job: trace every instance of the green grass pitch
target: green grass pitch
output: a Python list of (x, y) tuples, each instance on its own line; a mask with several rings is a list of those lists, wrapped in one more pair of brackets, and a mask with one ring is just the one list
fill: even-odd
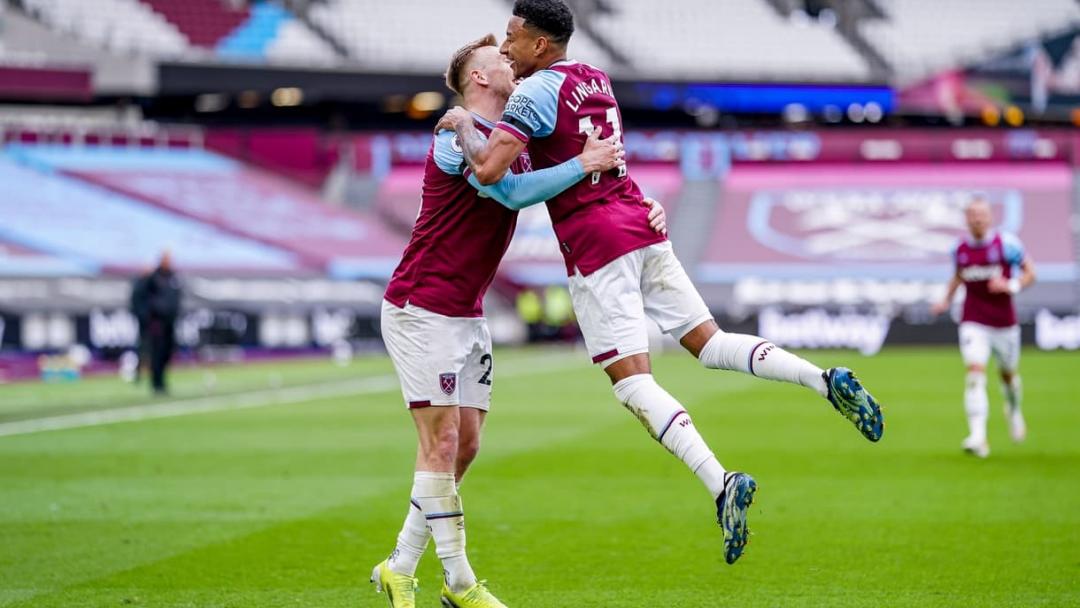
[[(918, 606), (1080, 606), (1080, 378), (1076, 355), (1025, 351), (1022, 360), (1030, 438), (1019, 447), (1008, 442), (995, 381), (991, 383), (991, 458), (980, 462), (958, 450), (966, 430), (961, 401), (963, 371), (956, 349), (892, 349), (872, 359), (835, 351), (808, 354), (821, 365), (849, 364), (886, 406), (886, 433), (880, 445), (869, 444), (822, 399), (804, 389), (701, 368), (688, 356), (672, 353), (656, 358), (656, 377), (689, 408), (698, 427), (726, 467), (753, 473), (760, 486), (750, 517), (752, 541), (736, 566), (725, 565), (711, 501), (697, 481), (615, 402), (605, 377), (580, 352), (508, 351), (496, 353), (495, 401), (479, 459), (462, 486), (471, 559), (479, 576), (511, 607)], [(319, 360), (217, 369), (179, 372), (172, 401), (199, 399), (216, 409), (247, 394), (249, 405), (277, 393), (269, 385), (293, 391), (285, 402), (257, 407), (0, 437), (0, 607), (384, 607), (367, 582), (371, 567), (389, 552), (407, 507), (415, 447), (414, 433), (385, 359), (377, 356), (342, 368)], [(0, 431), (13, 421), (144, 403), (144, 391), (105, 377), (67, 386), (0, 385)], [(431, 547), (421, 564), (418, 605), (437, 607), (440, 571)], [(337, 386), (342, 390), (305, 397), (305, 390)]]

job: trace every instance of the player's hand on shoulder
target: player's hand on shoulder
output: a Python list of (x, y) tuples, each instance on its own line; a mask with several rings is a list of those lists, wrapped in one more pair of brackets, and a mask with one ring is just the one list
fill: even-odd
[(624, 158), (625, 154), (622, 143), (618, 137), (614, 136), (604, 139), (600, 138), (600, 128), (595, 128), (588, 136), (582, 153), (579, 157), (585, 173), (600, 172), (614, 169), (625, 164)]
[(652, 229), (659, 234), (667, 235), (666, 216), (666, 212), (660, 202), (646, 196), (641, 203), (650, 208), (648, 215), (649, 224)]
[(435, 128), (436, 133), (443, 130), (456, 130), (462, 124), (471, 119), (471, 112), (460, 106), (455, 106), (446, 112), (439, 120)]

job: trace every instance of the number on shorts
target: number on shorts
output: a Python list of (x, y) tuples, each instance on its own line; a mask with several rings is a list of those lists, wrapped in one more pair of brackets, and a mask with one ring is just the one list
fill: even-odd
[[(613, 127), (613, 135), (620, 136), (622, 132), (617, 107), (609, 107), (606, 113), (606, 121)], [(579, 133), (583, 133), (587, 134), (591, 133), (594, 127), (591, 116), (584, 116), (579, 119)], [(593, 172), (591, 175), (591, 184), (596, 185), (600, 179), (600, 172)], [(626, 165), (619, 166), (617, 176), (620, 178), (625, 177), (627, 172)]]
[(479, 383), (484, 385), (491, 386), (492, 384), (491, 376), (493, 359), (491, 354), (485, 354), (480, 358), (481, 365), (487, 364), (487, 368), (483, 375), (479, 378)]

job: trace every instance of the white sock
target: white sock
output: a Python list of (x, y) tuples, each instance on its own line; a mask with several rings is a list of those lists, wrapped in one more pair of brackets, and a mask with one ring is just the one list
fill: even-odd
[(763, 378), (805, 386), (814, 390), (824, 397), (828, 396), (828, 388), (822, 375), (823, 370), (807, 361), (776, 346), (768, 341), (756, 336), (727, 333), (721, 330), (715, 333), (701, 350), (698, 358), (706, 368), (739, 371)]
[(1022, 383), (1019, 375), (1014, 374), (1010, 383), (1002, 382), (1001, 387), (1004, 398), (1010, 413), (1020, 410), (1022, 399)]
[(476, 583), (476, 578), (466, 555), (466, 539), (462, 504), (457, 492), (453, 473), (445, 473), (417, 471), (414, 477), (414, 496), (424, 515), (436, 547), (436, 553), (443, 565), (446, 583), (452, 591), (458, 592), (467, 589)]
[[(402, 528), (397, 538), (397, 544), (394, 550), (388, 558), (388, 566), (392, 571), (409, 576), (414, 576), (420, 559), (425, 551), (431, 536), (425, 517), (416, 499), (411, 497), (409, 511)], [(416, 495), (416, 488), (414, 483), (413, 494)]]
[(970, 435), (975, 442), (985, 442), (988, 411), (988, 399), (986, 389), (986, 377), (984, 372), (969, 372), (966, 378), (966, 384), (964, 396), (965, 411), (967, 415)]
[(637, 374), (624, 379), (615, 384), (613, 388), (616, 396), (642, 423), (654, 438), (689, 467), (705, 485), (715, 499), (723, 491), (725, 471), (695, 428), (689, 415), (678, 401), (657, 384), (651, 374)]

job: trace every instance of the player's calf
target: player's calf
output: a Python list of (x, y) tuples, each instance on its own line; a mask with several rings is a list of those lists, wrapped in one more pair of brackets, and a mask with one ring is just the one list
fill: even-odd
[(969, 434), (963, 444), (965, 450), (984, 457), (990, 451), (981, 447), (987, 445), (987, 424), (989, 404), (986, 388), (986, 377), (985, 370), (982, 366), (970, 365), (965, 380), (964, 404), (969, 426)]
[(700, 350), (698, 358), (706, 368), (740, 371), (757, 377), (800, 385), (810, 388), (823, 397), (828, 396), (828, 390), (822, 378), (822, 369), (758, 336), (728, 333), (721, 330), (713, 323), (708, 323), (693, 331), (712, 331), (711, 335)]
[(725, 471), (694, 426), (691, 418), (681, 404), (658, 384), (651, 374), (636, 374), (618, 381), (613, 387), (616, 396), (627, 409), (636, 416), (650, 434), (670, 452), (685, 463), (706, 486), (714, 499), (722, 493)]
[(1026, 425), (1021, 408), (1022, 396), (1022, 385), (1020, 375), (1002, 370), (1002, 380), (1001, 389), (1005, 405), (1005, 417), (1008, 423), (1011, 439), (1018, 444), (1026, 439)]

